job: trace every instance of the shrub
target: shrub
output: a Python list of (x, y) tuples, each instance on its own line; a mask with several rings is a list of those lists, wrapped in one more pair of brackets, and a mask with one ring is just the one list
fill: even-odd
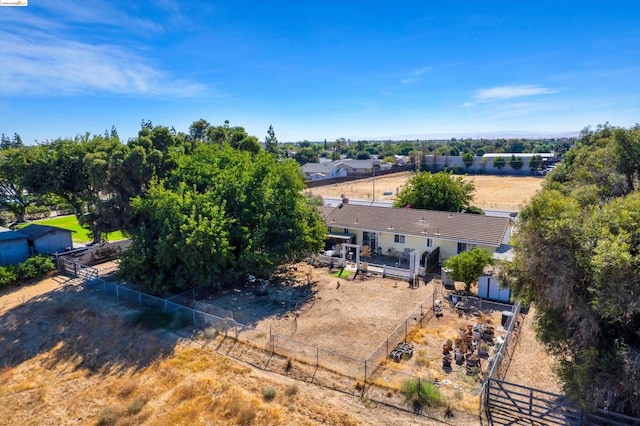
[(6, 266), (0, 266), (0, 288), (8, 287), (17, 283), (18, 279), (17, 267), (10, 265)]
[(402, 387), (402, 391), (405, 396), (405, 400), (412, 408), (416, 413), (421, 412), (424, 407), (431, 407), (439, 405), (442, 403), (442, 396), (439, 389), (431, 383), (420, 379), (414, 380), (408, 379), (403, 382)]
[(286, 396), (291, 397), (295, 396), (298, 392), (298, 386), (295, 384), (294, 384), (287, 388), (285, 392)]
[(108, 426), (116, 424), (118, 420), (118, 415), (115, 409), (111, 406), (107, 406), (102, 409), (99, 414), (98, 419), (97, 426)]
[(47, 256), (39, 255), (30, 258), (18, 265), (18, 274), (21, 280), (28, 280), (41, 277), (55, 268), (53, 261)]
[(29, 220), (34, 220), (43, 219), (49, 217), (51, 212), (47, 206), (30, 206), (32, 205), (26, 207), (25, 214), (25, 218)]
[(127, 409), (127, 413), (132, 416), (137, 414), (141, 411), (144, 406), (146, 402), (143, 398), (139, 397), (137, 397), (128, 405)]
[(268, 386), (263, 389), (263, 399), (266, 401), (270, 401), (274, 399), (276, 395), (276, 389), (272, 386)]

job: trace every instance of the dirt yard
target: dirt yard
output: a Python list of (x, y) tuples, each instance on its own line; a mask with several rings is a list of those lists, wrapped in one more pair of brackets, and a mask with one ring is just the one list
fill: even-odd
[[(160, 424), (170, 419), (172, 424), (289, 424), (440, 424), (374, 403), (297, 380), (254, 368), (224, 356), (216, 340), (192, 339), (190, 333), (140, 329), (130, 324), (129, 317), (139, 309), (96, 292), (86, 291), (75, 281), (55, 276), (36, 284), (5, 290), (0, 296), (0, 350), (3, 366), (0, 370), (0, 412), (9, 413), (0, 419), (0, 424)], [(252, 294), (228, 293), (222, 309), (234, 309), (253, 316), (256, 326), (276, 328), (277, 333), (321, 347), (331, 347), (356, 357), (365, 357), (434, 290), (431, 285), (410, 289), (405, 282), (379, 278), (353, 281), (328, 274), (327, 268), (314, 269), (312, 278), (313, 286), (306, 289), (307, 266), (301, 265), (296, 273), (303, 291), (275, 287), (267, 300)], [(433, 369), (440, 374), (438, 347), (462, 324), (472, 320), (447, 311), (441, 320), (432, 319), (427, 327), (433, 335), (423, 332), (410, 334), (417, 351), (410, 362), (386, 362), (393, 371), (409, 368), (408, 372), (426, 374)], [(536, 354), (526, 363), (513, 361), (510, 371), (517, 368), (514, 378), (542, 377), (551, 364), (534, 341), (526, 340), (526, 354)], [(458, 394), (467, 385), (465, 376), (456, 370), (436, 376)], [(375, 380), (383, 385), (381, 399), (389, 397), (402, 405), (402, 394), (388, 392), (387, 381), (397, 379), (381, 371)], [(237, 304), (240, 300), (264, 308), (268, 299), (272, 307), (260, 314), (250, 314), (247, 305)], [(263, 394), (266, 387), (274, 387), (277, 397), (272, 401), (264, 401)], [(531, 327), (531, 321), (524, 321), (522, 333)], [(458, 417), (451, 424), (470, 424)], [(469, 400), (470, 410), (478, 402)]]
[[(533, 177), (501, 176), (479, 175), (462, 177), (466, 180), (474, 182), (476, 189), (474, 197), (474, 205), (483, 209), (491, 209), (513, 211), (519, 211), (524, 204), (540, 189), (543, 182), (543, 178)], [(361, 180), (313, 188), (308, 191), (314, 194), (330, 198), (337, 198), (344, 194), (347, 198), (367, 200), (372, 200), (373, 184), (372, 179)], [(410, 172), (375, 177), (375, 200), (393, 200), (397, 191), (405, 184), (410, 175)], [(393, 195), (384, 195), (385, 192)]]
[[(305, 264), (300, 266), (297, 276), (298, 284), (281, 286), (273, 285), (269, 288), (270, 296), (258, 298), (250, 289), (246, 291), (231, 291), (205, 301), (214, 305), (220, 313), (231, 313), (237, 321), (267, 331), (271, 329), (273, 333), (310, 345), (322, 347), (359, 359), (365, 359), (403, 320), (420, 309), (420, 304), (428, 300), (430, 304), (434, 286), (421, 285), (411, 290), (407, 282), (374, 276), (362, 280), (359, 275), (354, 281), (352, 272), (347, 278), (337, 278), (326, 268), (316, 268)], [(308, 270), (312, 271), (312, 287), (306, 284)]]

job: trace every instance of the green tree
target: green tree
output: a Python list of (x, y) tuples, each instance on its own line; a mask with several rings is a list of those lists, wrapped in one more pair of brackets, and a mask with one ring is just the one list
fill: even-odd
[(470, 152), (465, 152), (462, 157), (462, 160), (465, 165), (465, 166), (468, 170), (473, 164), (474, 160), (473, 154)]
[(536, 154), (531, 157), (529, 165), (531, 171), (534, 172), (540, 169), (543, 160), (541, 155)]
[(27, 147), (6, 148), (0, 151), (0, 205), (15, 215), (17, 222), (23, 222), (25, 217), (26, 209), (31, 203), (35, 201), (35, 194), (28, 191), (29, 182), (34, 179), (33, 172), (31, 164), (33, 160), (31, 155), (33, 151)]
[(301, 166), (308, 163), (316, 163), (319, 161), (319, 157), (317, 153), (310, 148), (302, 148), (297, 151), (293, 158), (298, 162)]
[(472, 283), (476, 282), (486, 266), (493, 263), (492, 255), (487, 251), (476, 247), (471, 250), (449, 257), (444, 263), (445, 268), (451, 269), (450, 275), (453, 280), (457, 281), (461, 281), (465, 283), (465, 290), (469, 294)]
[(501, 281), (507, 283), (516, 296), (536, 305), (537, 336), (559, 361), (558, 373), (567, 396), (587, 409), (601, 408), (634, 416), (640, 415), (640, 407), (637, 403), (640, 390), (640, 343), (637, 332), (640, 328), (640, 306), (636, 296), (640, 290), (640, 192), (631, 189), (620, 162), (627, 161), (615, 154), (621, 131), (633, 133), (635, 128), (625, 130), (603, 126), (593, 133), (587, 128), (572, 149), (566, 153), (563, 162), (548, 176), (543, 188), (520, 213), (519, 232), (515, 235), (516, 257)]
[(227, 145), (199, 145), (191, 155), (184, 155), (177, 159), (177, 167), (167, 178), (152, 186), (147, 194), (135, 198), (132, 204), (131, 248), (124, 254), (120, 267), (122, 277), (149, 286), (158, 291), (196, 287), (220, 287), (224, 285), (237, 285), (246, 274), (267, 275), (288, 259), (304, 257), (320, 249), (326, 234), (326, 229), (315, 205), (302, 194), (303, 185), (297, 163), (292, 161), (277, 162), (273, 156), (263, 151), (256, 154), (234, 149)]
[(523, 161), (521, 157), (519, 156), (512, 155), (509, 161), (509, 164), (511, 168), (517, 171), (521, 169), (523, 165)]
[(358, 151), (355, 158), (358, 160), (363, 160), (370, 159), (371, 157), (371, 155), (366, 151)]
[(270, 125), (268, 130), (267, 131), (267, 135), (265, 138), (265, 147), (266, 151), (272, 154), (277, 155), (278, 151), (278, 141), (275, 135), (275, 133), (272, 125)]
[(493, 166), (500, 171), (503, 169), (506, 164), (506, 161), (504, 157), (500, 156), (497, 157), (493, 159)]
[(441, 172), (433, 174), (429, 172), (418, 172), (413, 174), (402, 188), (394, 203), (394, 207), (399, 208), (405, 208), (408, 204), (411, 208), (437, 210), (456, 212), (461, 212), (470, 206), (475, 188), (473, 182), (465, 182), (463, 178), (459, 176), (454, 176), (450, 173), (445, 172)]

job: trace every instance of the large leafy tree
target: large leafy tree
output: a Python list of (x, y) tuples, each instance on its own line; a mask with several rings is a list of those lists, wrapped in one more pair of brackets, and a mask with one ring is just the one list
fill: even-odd
[(469, 294), (472, 283), (478, 280), (478, 277), (482, 274), (485, 267), (492, 264), (493, 260), (491, 254), (487, 251), (476, 247), (471, 250), (466, 251), (450, 257), (444, 262), (444, 267), (449, 269), (451, 278), (456, 281), (461, 281), (465, 283), (465, 290)]
[(412, 208), (436, 210), (455, 212), (461, 212), (471, 207), (471, 203), (475, 187), (472, 182), (466, 182), (461, 176), (455, 176), (450, 173), (444, 172), (435, 173), (425, 172), (415, 172), (412, 176), (402, 188), (394, 203), (394, 207), (401, 208), (408, 206)]
[(17, 147), (11, 147), (0, 150), (0, 205), (15, 215), (16, 221), (20, 222), (24, 221), (26, 209), (35, 199), (34, 194), (28, 191), (29, 182), (34, 178), (32, 165), (33, 159), (30, 150), (26, 147), (17, 145)]
[(640, 414), (640, 298), (640, 194), (637, 190), (638, 164), (623, 146), (632, 151), (638, 149), (637, 126), (630, 129), (615, 129), (607, 125), (598, 128), (596, 132), (586, 129), (573, 149), (566, 154), (563, 162), (548, 177), (543, 189), (520, 214), (519, 232), (515, 238), (517, 256), (509, 271), (510, 286), (516, 295), (537, 306), (538, 337), (559, 360), (558, 372), (568, 396), (586, 408), (602, 408), (636, 416)]
[(199, 145), (191, 155), (178, 157), (177, 167), (167, 178), (152, 186), (147, 194), (137, 197), (132, 204), (131, 246), (122, 259), (121, 274), (128, 279), (151, 286), (159, 291), (199, 286), (220, 287), (226, 284), (235, 284), (247, 273), (267, 275), (273, 272), (277, 266), (288, 259), (307, 255), (320, 249), (326, 232), (324, 224), (315, 207), (308, 202), (301, 192), (303, 185), (296, 162), (291, 161), (277, 162), (273, 156), (263, 151), (256, 154), (236, 149), (225, 143), (221, 148), (216, 145)]

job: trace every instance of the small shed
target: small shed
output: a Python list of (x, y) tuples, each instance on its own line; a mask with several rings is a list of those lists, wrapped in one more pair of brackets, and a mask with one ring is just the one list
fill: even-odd
[(0, 265), (16, 265), (26, 260), (29, 256), (28, 236), (21, 232), (11, 230), (7, 228), (0, 227)]
[(72, 238), (72, 231), (62, 228), (47, 225), (37, 224), (31, 224), (20, 229), (20, 232), (28, 236), (29, 242), (29, 246), (33, 248), (33, 253), (45, 254), (49, 254), (62, 252), (73, 247)]

